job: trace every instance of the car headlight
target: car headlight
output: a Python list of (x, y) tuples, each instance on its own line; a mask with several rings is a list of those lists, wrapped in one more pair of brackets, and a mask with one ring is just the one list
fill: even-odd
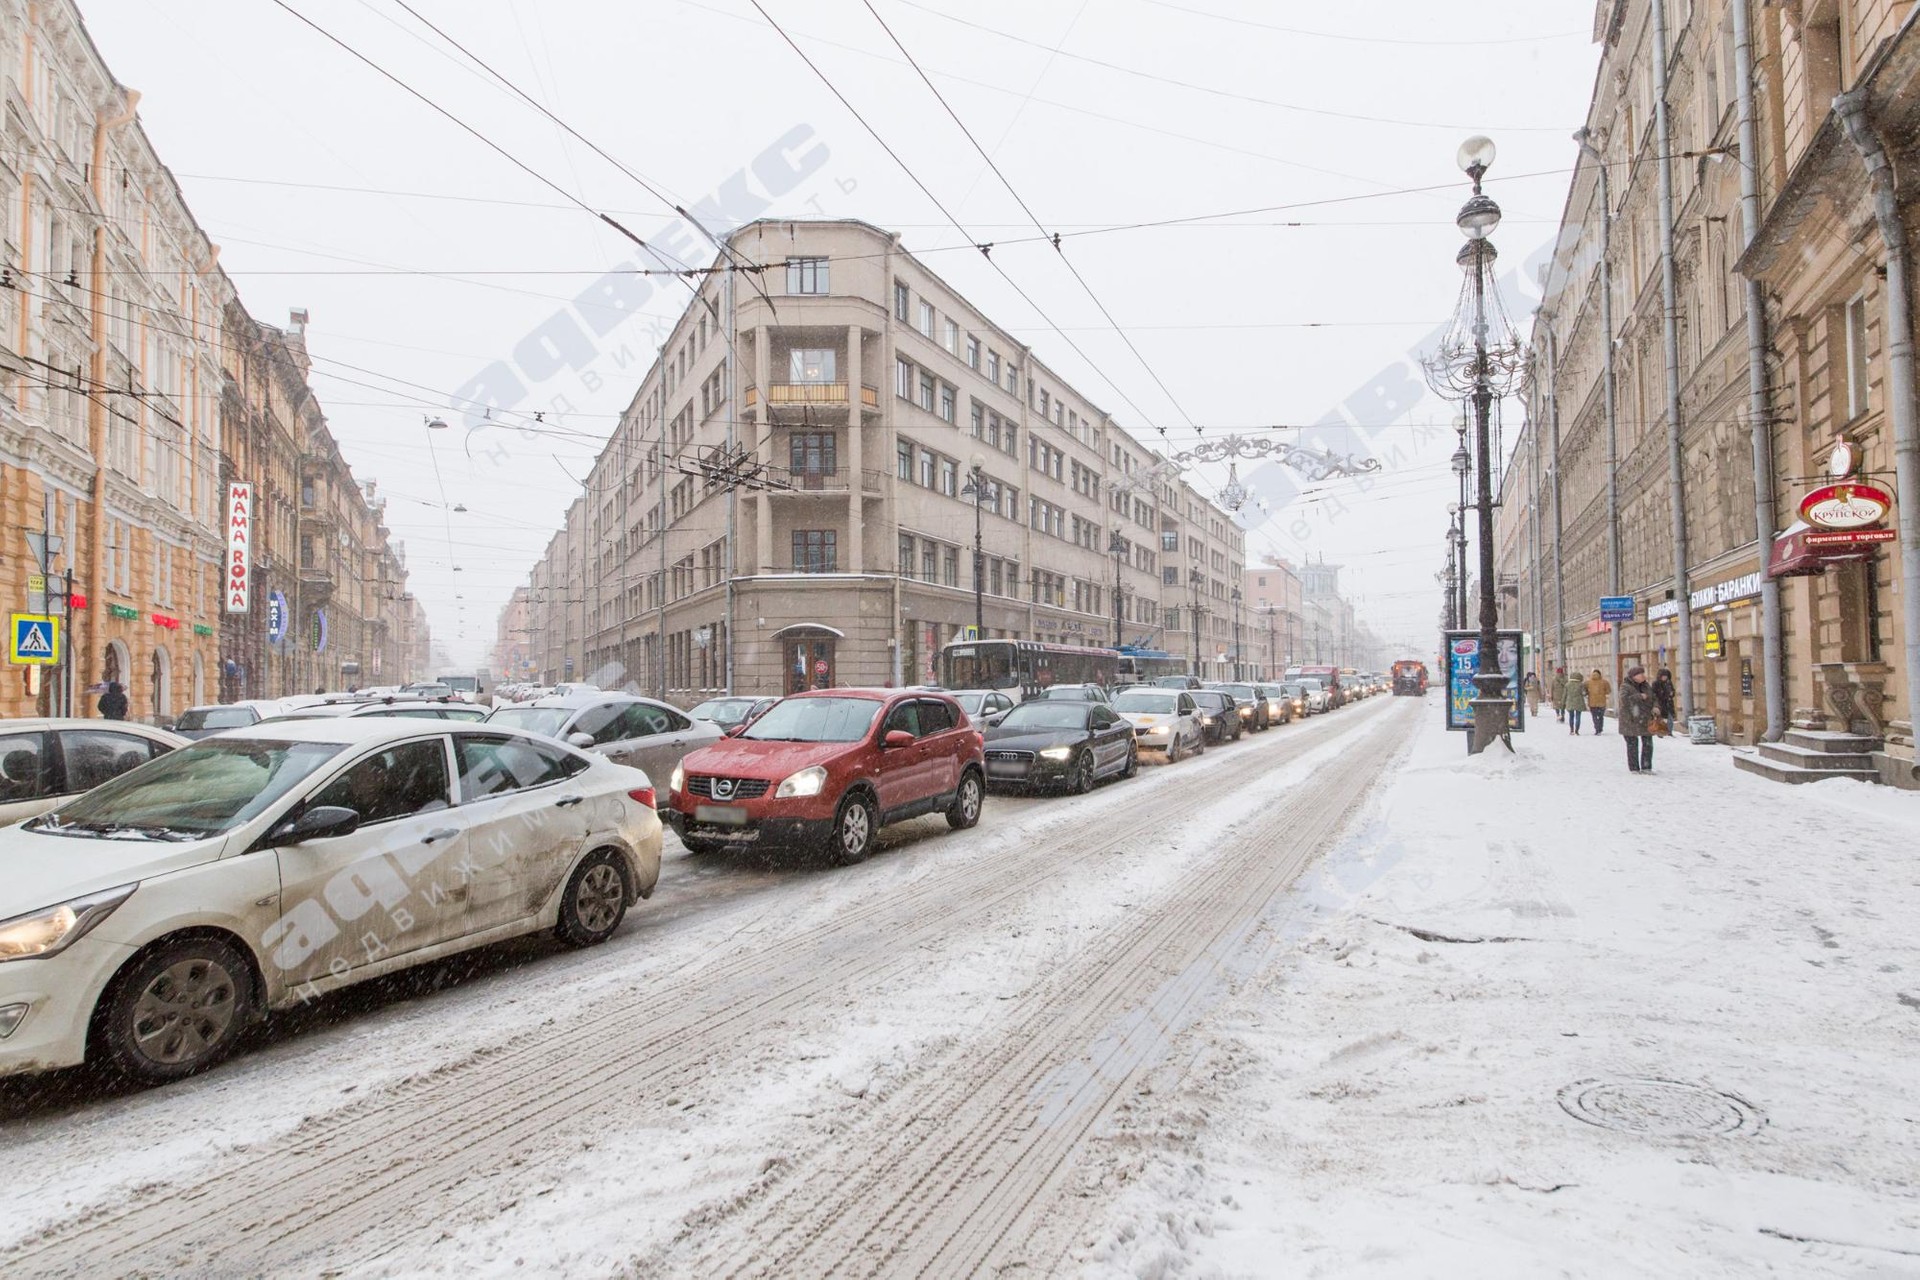
[(129, 884), (0, 921), (0, 962), (51, 956), (75, 942), (103, 920), (133, 893), (136, 885)]
[(683, 767), (677, 764), (670, 775), (669, 789), (673, 792), (683, 792), (685, 776)]
[(803, 798), (819, 795), (828, 777), (825, 767), (816, 765), (801, 770), (789, 776), (780, 783), (775, 792), (775, 798)]
[(1253, 713), (1253, 708), (1249, 707), (1241, 707), (1239, 710), (1239, 714), (1244, 717), (1250, 717)]
[(1073, 748), (1063, 746), (1043, 749), (1038, 752), (1039, 758), (1055, 761), (1066, 761), (1073, 755)]
[(1211, 725), (1214, 721), (1214, 717), (1209, 715), (1202, 715), (1200, 718), (1202, 725)]

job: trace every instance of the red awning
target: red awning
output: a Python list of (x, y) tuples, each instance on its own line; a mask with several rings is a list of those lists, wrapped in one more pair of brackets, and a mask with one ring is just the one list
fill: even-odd
[(1821, 574), (1828, 565), (1861, 561), (1871, 558), (1873, 544), (1894, 540), (1895, 531), (1890, 529), (1847, 531), (1817, 530), (1799, 520), (1773, 541), (1766, 574), (1772, 579)]

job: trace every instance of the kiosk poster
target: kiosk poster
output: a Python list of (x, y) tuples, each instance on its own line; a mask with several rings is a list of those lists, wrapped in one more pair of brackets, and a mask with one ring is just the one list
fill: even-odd
[[(1446, 726), (1448, 730), (1470, 730), (1473, 723), (1473, 700), (1478, 695), (1474, 679), (1480, 669), (1480, 644), (1478, 631), (1444, 631), (1447, 679)], [(1524, 731), (1524, 702), (1519, 696), (1518, 684), (1522, 666), (1522, 633), (1516, 629), (1496, 632), (1498, 668), (1507, 675), (1506, 693), (1512, 702), (1509, 721), (1511, 731)]]

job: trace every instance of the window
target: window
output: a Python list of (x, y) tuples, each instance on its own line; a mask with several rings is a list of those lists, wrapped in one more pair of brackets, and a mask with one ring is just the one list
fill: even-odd
[(1050, 412), (1050, 396), (1047, 390), (1043, 389), (1039, 391), (1039, 412), (1043, 418), (1048, 417)]
[(910, 319), (910, 292), (908, 287), (904, 282), (896, 280), (894, 287), (894, 317), (904, 324)]
[(590, 766), (588, 760), (565, 749), (518, 738), (462, 735), (455, 739), (463, 804), (514, 791), (545, 785), (574, 775)]
[(949, 587), (958, 587), (958, 550), (950, 547), (944, 550), (942, 560), (942, 581)]
[(923, 300), (919, 303), (917, 327), (920, 333), (929, 338), (933, 337), (935, 324), (935, 310), (930, 302)]
[(821, 478), (833, 475), (837, 469), (837, 436), (831, 430), (810, 432), (796, 432), (789, 437), (790, 470), (796, 478), (805, 477)]
[(942, 458), (939, 465), (939, 476), (940, 492), (946, 496), (956, 496), (958, 491), (957, 473), (957, 463), (952, 460)]
[(919, 736), (920, 724), (918, 709), (920, 704), (912, 701), (907, 701), (896, 705), (889, 713), (883, 726), (883, 733), (904, 732)]
[(923, 449), (920, 453), (920, 485), (925, 488), (933, 489), (935, 481), (935, 460), (934, 455)]
[(984, 437), (986, 414), (982, 405), (976, 401), (972, 401), (970, 407), (970, 433), (973, 438), (978, 439)]
[(791, 533), (795, 572), (812, 573), (837, 573), (837, 532), (833, 530), (796, 530)]
[(930, 583), (936, 581), (937, 561), (937, 546), (931, 542), (922, 544), (921, 559), (922, 572), (921, 576), (923, 580)]
[(9, 803), (34, 799), (44, 796), (47, 791), (44, 736), (39, 733), (0, 734), (0, 802)]
[(829, 260), (823, 257), (787, 258), (787, 294), (827, 294), (829, 290)]
[(935, 407), (935, 379), (928, 373), (922, 370), (919, 380), (919, 397), (918, 402), (920, 407), (928, 411), (933, 411)]
[(790, 352), (788, 380), (793, 383), (816, 385), (837, 382), (837, 352), (832, 349), (795, 349)]
[(168, 749), (131, 734), (93, 730), (65, 730), (60, 733), (59, 738), (65, 773), (64, 793), (87, 791), (149, 760)]
[(449, 795), (444, 740), (438, 737), (424, 741), (399, 744), (379, 751), (350, 767), (345, 773), (314, 794), (308, 806), (342, 806), (357, 811), (364, 825), (447, 808)]
[(925, 736), (947, 731), (954, 727), (954, 719), (951, 705), (945, 702), (930, 699), (919, 702), (920, 735)]
[(1864, 295), (1847, 303), (1844, 315), (1844, 328), (1846, 372), (1846, 406), (1848, 421), (1857, 418), (1866, 412), (1868, 407), (1868, 343), (1866, 301)]
[(969, 335), (966, 342), (966, 362), (971, 369), (978, 371), (981, 367), (981, 344), (976, 337)]
[(909, 362), (903, 359), (896, 359), (896, 396), (903, 399), (911, 399), (913, 381), (913, 367)]
[(998, 385), (1000, 381), (1000, 357), (998, 353), (990, 349), (986, 353), (986, 365), (985, 372), (988, 380)]
[(939, 390), (939, 404), (938, 413), (942, 419), (950, 423), (955, 422), (957, 393), (956, 389), (943, 383)]
[(953, 354), (960, 355), (959, 336), (959, 329), (957, 323), (950, 318), (943, 321), (942, 345)]
[(1006, 374), (1005, 386), (1008, 392), (1017, 395), (1019, 386), (1019, 375), (1017, 366), (1008, 363), (1005, 370)]
[(913, 572), (914, 550), (914, 537), (909, 534), (903, 533), (898, 535), (897, 554), (897, 563), (898, 571), (902, 576), (911, 578)]
[(997, 596), (1003, 595), (1003, 562), (998, 559), (993, 559), (989, 567), (989, 574), (988, 593)]
[(900, 440), (896, 446), (896, 475), (898, 479), (911, 482), (913, 478), (913, 465), (914, 447), (910, 441)]

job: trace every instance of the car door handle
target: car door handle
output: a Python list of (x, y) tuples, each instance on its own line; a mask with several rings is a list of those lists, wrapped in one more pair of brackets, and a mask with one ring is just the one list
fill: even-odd
[(422, 840), (422, 844), (431, 844), (454, 837), (459, 834), (458, 829), (449, 828), (431, 830)]
[(569, 807), (583, 803), (584, 797), (580, 795), (567, 795), (555, 801), (555, 807)]

